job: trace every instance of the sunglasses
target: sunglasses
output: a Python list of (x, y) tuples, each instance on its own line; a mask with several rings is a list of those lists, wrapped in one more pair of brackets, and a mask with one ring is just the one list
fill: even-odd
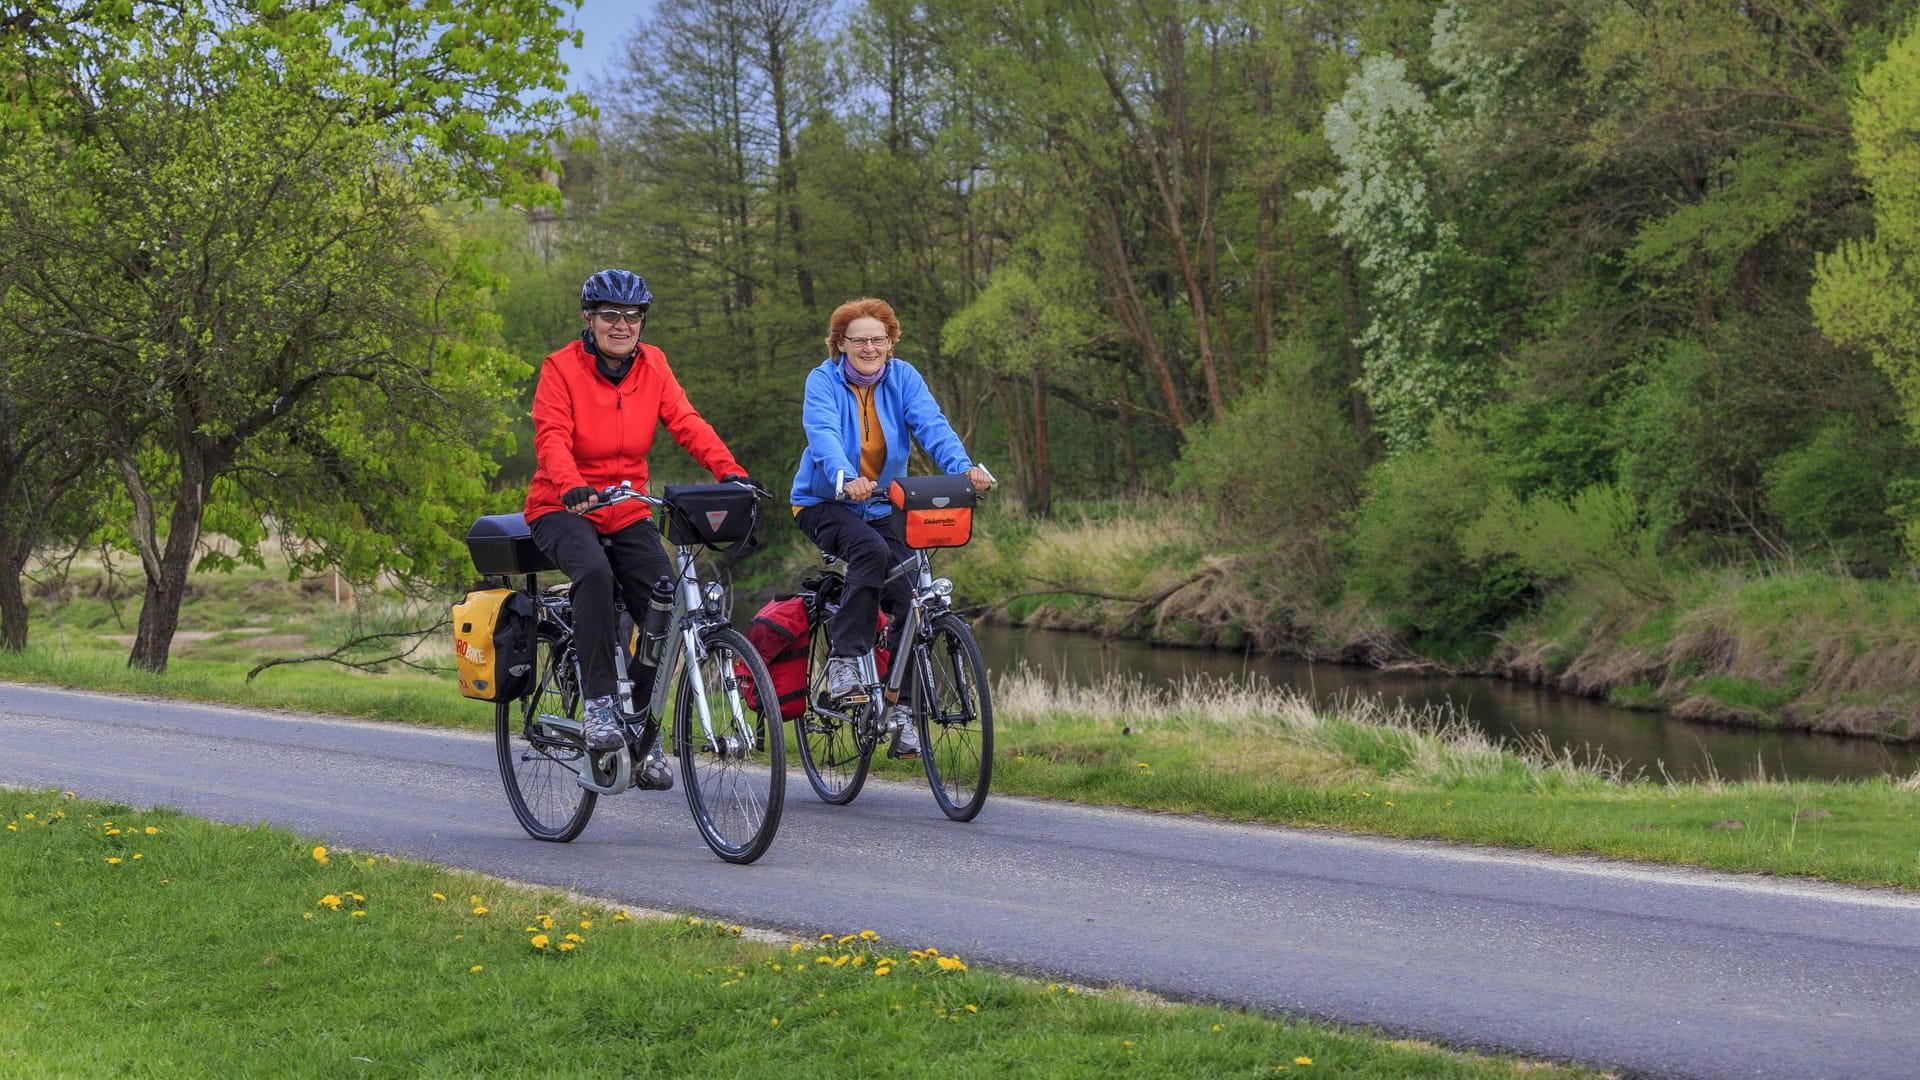
[(593, 313), (601, 322), (610, 326), (615, 325), (623, 321), (629, 325), (636, 325), (643, 321), (646, 314), (644, 310), (631, 309), (627, 310), (605, 309), (597, 309)]

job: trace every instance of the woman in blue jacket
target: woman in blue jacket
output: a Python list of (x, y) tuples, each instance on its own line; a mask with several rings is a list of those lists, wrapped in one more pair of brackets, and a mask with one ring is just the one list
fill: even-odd
[[(827, 338), (828, 356), (807, 378), (803, 414), (807, 444), (790, 494), (797, 524), (815, 544), (847, 564), (842, 606), (828, 622), (829, 660), (824, 680), (826, 697), (838, 701), (860, 688), (858, 659), (874, 647), (878, 607), (896, 619), (905, 610), (910, 584), (903, 576), (881, 591), (888, 569), (912, 554), (888, 529), (891, 507), (884, 494), (891, 481), (904, 477), (912, 444), (917, 441), (939, 468), (950, 474), (967, 474), (977, 490), (984, 491), (993, 483), (989, 472), (973, 462), (920, 375), (910, 364), (891, 355), (901, 329), (892, 307), (882, 300), (861, 297), (842, 304), (832, 314)], [(890, 753), (903, 759), (918, 756), (918, 746), (907, 705), (896, 701), (886, 715), (895, 737)]]

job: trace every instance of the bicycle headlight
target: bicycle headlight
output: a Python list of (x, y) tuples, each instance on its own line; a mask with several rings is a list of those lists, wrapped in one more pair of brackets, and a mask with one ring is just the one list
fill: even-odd
[(724, 587), (718, 582), (709, 582), (705, 585), (704, 596), (705, 606), (709, 611), (716, 612), (722, 610), (725, 597)]
[(934, 595), (944, 599), (951, 596), (953, 589), (952, 581), (945, 578), (935, 578), (931, 583), (931, 590)]

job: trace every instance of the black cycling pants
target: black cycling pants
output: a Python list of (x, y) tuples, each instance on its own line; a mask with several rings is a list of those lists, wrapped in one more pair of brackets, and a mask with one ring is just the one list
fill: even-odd
[(818, 547), (846, 563), (846, 576), (840, 609), (829, 621), (827, 629), (831, 656), (857, 657), (874, 648), (878, 606), (896, 621), (907, 611), (913, 582), (904, 574), (883, 586), (887, 573), (900, 562), (912, 556), (912, 550), (890, 534), (889, 517), (867, 522), (854, 507), (841, 503), (821, 503), (803, 508), (795, 519), (800, 528)]
[[(642, 618), (651, 589), (660, 577), (672, 575), (671, 561), (662, 547), (658, 528), (646, 518), (603, 538), (586, 517), (559, 510), (537, 518), (531, 526), (534, 542), (573, 583), (572, 600), (576, 649), (580, 659), (583, 694), (588, 698), (614, 695), (618, 686), (612, 658), (617, 631), (615, 587), (636, 619)], [(643, 709), (652, 686), (653, 670), (634, 662), (629, 663), (635, 709)]]

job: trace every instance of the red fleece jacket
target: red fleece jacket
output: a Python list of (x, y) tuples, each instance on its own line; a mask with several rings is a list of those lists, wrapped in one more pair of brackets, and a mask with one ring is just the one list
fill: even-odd
[[(544, 358), (532, 406), (536, 466), (523, 513), (528, 521), (565, 509), (560, 497), (581, 484), (600, 488), (623, 481), (645, 490), (648, 479), (647, 455), (662, 423), (675, 441), (716, 478), (744, 472), (715, 431), (696, 411), (657, 347), (639, 344), (633, 366), (617, 386), (600, 374), (595, 359), (577, 339)], [(635, 500), (587, 515), (599, 533), (610, 534), (651, 515), (648, 506)]]

